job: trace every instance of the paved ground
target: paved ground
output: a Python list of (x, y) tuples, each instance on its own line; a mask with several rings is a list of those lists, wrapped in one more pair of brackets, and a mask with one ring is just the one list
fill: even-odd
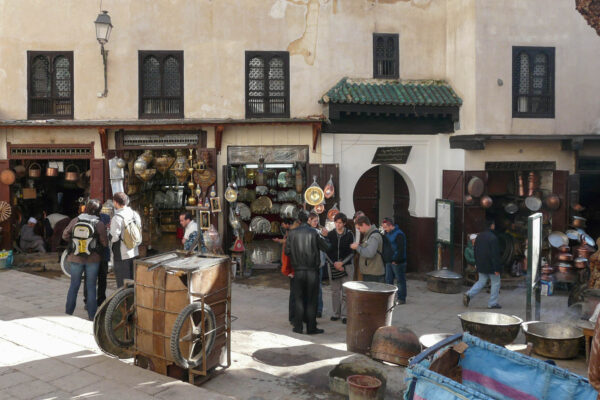
[[(329, 292), (325, 287), (326, 314), (319, 324), (327, 332), (322, 335), (311, 336), (292, 333), (287, 318), (287, 289), (264, 286), (265, 277), (236, 282), (233, 289), (233, 314), (239, 318), (233, 324), (231, 368), (198, 388), (130, 365), (130, 361), (121, 361), (108, 357), (98, 350), (92, 335), (92, 323), (88, 321), (80, 298), (74, 317), (63, 314), (68, 279), (57, 275), (52, 279), (16, 271), (0, 270), (0, 376), (0, 399), (125, 398), (129, 399), (166, 398), (222, 399), (229, 398), (254, 400), (269, 399), (341, 399), (328, 391), (328, 371), (340, 362), (354, 361), (369, 362), (364, 356), (353, 355), (345, 350), (345, 325), (328, 320)], [(465, 312), (460, 295), (445, 295), (428, 292), (423, 281), (410, 280), (407, 304), (396, 308), (392, 324), (409, 327), (418, 335), (437, 332), (461, 332), (460, 323), (456, 313)], [(525, 292), (522, 288), (501, 292), (502, 313), (525, 316)], [(553, 321), (568, 318), (565, 295), (542, 298), (542, 319)], [(386, 366), (372, 362), (388, 374), (388, 397), (397, 399), (403, 388), (403, 368)], [(581, 374), (586, 375), (585, 361), (582, 357), (558, 364)], [(469, 310), (484, 310), (487, 298), (485, 293), (474, 299)], [(279, 276), (271, 279), (281, 286)], [(524, 342), (520, 336), (516, 342)]]

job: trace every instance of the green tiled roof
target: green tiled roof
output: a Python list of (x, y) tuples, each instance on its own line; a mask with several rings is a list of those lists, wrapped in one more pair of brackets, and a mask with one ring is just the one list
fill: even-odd
[(450, 85), (443, 81), (428, 80), (418, 81), (410, 81), (375, 79), (353, 79), (344, 77), (320, 99), (321, 103), (356, 104), (384, 105), (407, 106), (457, 107), (462, 104), (462, 100), (454, 91)]

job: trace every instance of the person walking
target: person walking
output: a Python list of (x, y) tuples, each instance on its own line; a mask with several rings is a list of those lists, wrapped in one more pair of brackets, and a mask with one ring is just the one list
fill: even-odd
[(139, 255), (138, 245), (134, 245), (131, 249), (126, 245), (123, 237), (128, 225), (132, 223), (136, 225), (141, 233), (141, 220), (139, 214), (129, 207), (129, 198), (124, 192), (116, 192), (113, 197), (113, 201), (115, 209), (115, 213), (110, 224), (111, 246), (113, 257), (114, 270), (118, 288), (123, 287), (125, 279), (133, 279), (133, 259)]
[(316, 320), (318, 297), (320, 256), (319, 251), (327, 251), (329, 247), (329, 242), (307, 224), (308, 218), (306, 211), (301, 211), (298, 216), (301, 226), (289, 232), (285, 245), (285, 253), (290, 257), (291, 265), (294, 271), (293, 289), (295, 302), (294, 325), (293, 331), (297, 333), (303, 333), (304, 320), (306, 320), (308, 334), (315, 334), (324, 333), (323, 329), (318, 329)]
[(346, 282), (353, 280), (354, 272), (354, 266), (353, 261), (354, 253), (350, 246), (354, 241), (354, 234), (346, 228), (347, 217), (343, 213), (339, 213), (334, 217), (335, 229), (327, 234), (327, 239), (331, 247), (326, 253), (328, 258), (329, 270), (331, 274), (332, 308), (332, 313), (331, 320), (336, 321), (341, 318), (343, 324), (347, 322), (346, 296), (342, 285)]
[(368, 217), (364, 215), (357, 218), (356, 222), (356, 226), (361, 234), (362, 238), (361, 243), (352, 243), (351, 248), (359, 253), (359, 268), (364, 281), (385, 283), (385, 268), (382, 256), (383, 244), (383, 236), (370, 221)]
[(493, 309), (500, 309), (501, 305), (498, 302), (499, 292), (501, 281), (501, 275), (502, 268), (499, 241), (494, 233), (495, 225), (494, 220), (488, 220), (485, 222), (486, 230), (478, 234), (475, 240), (474, 251), (475, 263), (479, 276), (478, 281), (472, 286), (470, 290), (463, 294), (463, 304), (467, 308), (471, 299), (484, 288), (489, 279), (491, 283), (490, 297), (488, 303), (488, 308)]
[(102, 248), (108, 246), (106, 226), (99, 218), (101, 204), (99, 200), (92, 199), (87, 202), (84, 212), (77, 217), (73, 218), (64, 230), (62, 238), (69, 243), (69, 254), (66, 260), (70, 262), (71, 272), (71, 280), (66, 301), (66, 313), (72, 315), (75, 309), (77, 296), (84, 271), (85, 273), (85, 285), (87, 292), (86, 306), (89, 320), (93, 320), (97, 307), (96, 284), (98, 275)]
[(384, 246), (383, 257), (386, 264), (385, 280), (387, 284), (393, 284), (396, 278), (398, 288), (396, 302), (398, 304), (405, 304), (407, 295), (406, 278), (407, 259), (406, 256), (406, 238), (404, 233), (394, 222), (391, 218), (387, 217), (382, 220), (382, 227), (385, 232), (384, 239), (386, 246)]

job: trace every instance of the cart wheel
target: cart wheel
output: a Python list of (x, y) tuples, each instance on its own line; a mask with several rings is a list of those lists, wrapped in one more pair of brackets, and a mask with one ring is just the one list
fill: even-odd
[(107, 337), (113, 345), (124, 348), (133, 345), (134, 341), (134, 337), (133, 333), (134, 329), (134, 288), (121, 288), (110, 301), (107, 307), (104, 327)]
[(70, 278), (71, 276), (71, 267), (70, 262), (66, 259), (68, 255), (68, 250), (65, 249), (61, 255), (60, 261), (60, 265), (63, 272), (66, 276)]
[[(201, 302), (194, 302), (185, 307), (178, 316), (174, 324), (170, 341), (171, 354), (176, 363), (181, 367), (186, 369), (196, 367), (201, 364), (203, 359), (202, 348), (204, 340), (206, 340), (206, 355), (208, 355), (212, 350), (216, 335), (216, 319), (214, 313), (208, 304), (204, 304), (204, 309)], [(204, 312), (204, 327), (202, 327), (202, 315)]]

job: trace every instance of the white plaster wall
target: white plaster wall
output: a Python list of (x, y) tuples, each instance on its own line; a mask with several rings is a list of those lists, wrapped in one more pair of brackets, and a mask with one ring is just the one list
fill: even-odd
[(94, 154), (93, 158), (103, 158), (98, 130), (93, 128), (71, 128), (67, 129), (61, 128), (0, 128), (0, 159), (7, 159), (7, 143), (18, 144), (29, 144), (33, 145), (38, 144), (87, 144), (94, 143)]
[(323, 162), (331, 162), (340, 164), (340, 209), (348, 215), (353, 215), (354, 211), (353, 198), (353, 192), (356, 184), (364, 172), (373, 167), (371, 162), (378, 146), (413, 146), (406, 165), (388, 165), (403, 176), (408, 186), (410, 197), (409, 211), (412, 216), (419, 217), (435, 217), (435, 199), (441, 197), (442, 170), (447, 169), (464, 169), (464, 150), (449, 149), (448, 135), (387, 135), (357, 134), (323, 134), (322, 146), (323, 152)]

